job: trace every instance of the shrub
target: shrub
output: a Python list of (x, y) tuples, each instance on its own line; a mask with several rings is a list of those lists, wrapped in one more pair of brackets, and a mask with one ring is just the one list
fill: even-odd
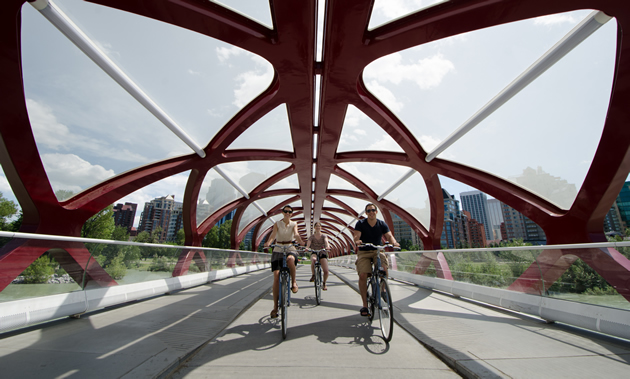
[(46, 283), (54, 273), (54, 268), (51, 266), (49, 257), (47, 255), (43, 255), (30, 265), (22, 274), (25, 278), (25, 283), (29, 284), (40, 283)]

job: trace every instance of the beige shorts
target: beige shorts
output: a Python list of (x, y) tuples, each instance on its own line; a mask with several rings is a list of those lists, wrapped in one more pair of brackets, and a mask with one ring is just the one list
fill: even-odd
[[(376, 249), (371, 251), (359, 251), (357, 255), (357, 259), (355, 263), (358, 274), (365, 273), (372, 273), (372, 262), (376, 260), (376, 255), (378, 252)], [(379, 254), (381, 260), (381, 264), (383, 268), (387, 269), (389, 265), (387, 257), (382, 251)]]

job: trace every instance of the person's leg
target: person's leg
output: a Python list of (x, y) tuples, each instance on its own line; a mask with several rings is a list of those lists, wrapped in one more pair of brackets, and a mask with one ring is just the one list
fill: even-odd
[[(288, 255), (287, 258), (287, 266), (289, 269), (292, 282), (291, 289), (294, 293), (296, 293), (298, 288), (296, 280), (296, 272), (295, 259), (294, 255)], [(297, 290), (293, 291), (294, 287)]]
[(327, 258), (323, 258), (319, 260), (321, 261), (320, 262), (322, 269), (324, 277), (323, 280), (323, 290), (327, 290), (327, 288), (326, 284), (329, 274)]
[(311, 255), (311, 268), (312, 276), (310, 280), (310, 282), (313, 282), (315, 278), (315, 271), (316, 255), (312, 254)]
[(368, 304), (367, 303), (367, 282), (368, 274), (366, 273), (359, 273), (359, 289), (363, 304), (363, 308), (367, 308)]
[(277, 314), (278, 308), (279, 287), (279, 277), (280, 271), (276, 270), (272, 273), (274, 274), (273, 291), (273, 297), (274, 301), (273, 302), (273, 313)]

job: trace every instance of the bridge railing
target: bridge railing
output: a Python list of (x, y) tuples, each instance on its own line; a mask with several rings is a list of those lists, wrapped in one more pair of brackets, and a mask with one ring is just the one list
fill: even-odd
[[(571, 263), (558, 267), (540, 258), (543, 251), (556, 251), (570, 249), (597, 249), (607, 252), (609, 248), (626, 255), (630, 242), (569, 245), (526, 246), (497, 248), (440, 250), (435, 251), (387, 252), (390, 263), (389, 276), (394, 279), (410, 282), (419, 286), (486, 303), (539, 317), (551, 322), (561, 322), (625, 338), (630, 338), (630, 302), (592, 268), (574, 257), (563, 257)], [(331, 258), (331, 264), (348, 267), (354, 269), (355, 255)], [(629, 292), (627, 287), (620, 292)]]
[[(269, 267), (270, 254), (235, 250), (91, 239), (21, 233), (0, 232), (1, 244), (22, 242), (23, 254), (43, 254), (0, 291), (0, 333), (6, 331), (61, 317), (74, 316), (105, 307), (164, 294), (174, 291), (204, 284), (212, 281)], [(15, 260), (0, 260), (0, 271), (16, 264)]]

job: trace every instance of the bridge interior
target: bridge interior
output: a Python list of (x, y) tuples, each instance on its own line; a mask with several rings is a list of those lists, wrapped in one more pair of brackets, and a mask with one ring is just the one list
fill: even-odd
[(547, 377), (551, 378), (626, 377), (630, 363), (630, 342), (560, 324), (548, 324), (543, 320), (465, 300), (391, 280), (397, 324), (392, 341), (386, 344), (382, 339), (376, 319), (371, 326), (357, 311), (360, 304), (355, 271), (335, 266), (321, 305), (316, 307), (308, 267), (298, 269), (299, 291), (293, 298), (289, 313), (289, 326), (286, 340), (282, 340), (279, 322), (268, 317), (273, 302), (269, 289), (272, 274), (266, 269), (124, 306), (84, 315), (78, 319), (68, 318), (3, 335), (0, 341), (0, 361), (4, 375), (12, 377), (115, 377), (119, 378), (146, 377), (198, 378), (207, 377), (272, 377), (297, 374), (306, 377), (365, 375), (375, 374), (385, 377), (493, 377), (516, 378)]

